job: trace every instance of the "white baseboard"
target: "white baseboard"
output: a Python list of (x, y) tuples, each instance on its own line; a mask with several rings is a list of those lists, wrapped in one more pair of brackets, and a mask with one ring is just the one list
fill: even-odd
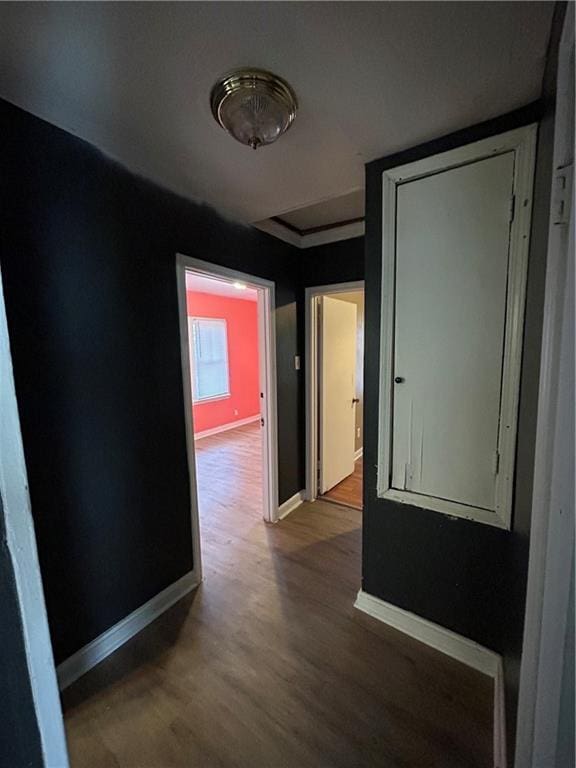
[(258, 421), (262, 417), (258, 414), (249, 417), (225, 424), (209, 429), (194, 433), (194, 440), (198, 440), (209, 436), (217, 434)]
[(194, 571), (190, 571), (109, 629), (57, 666), (57, 675), (60, 690), (64, 690), (76, 680), (107, 657), (197, 586), (199, 582)]
[(499, 654), (445, 628), (360, 590), (354, 605), (358, 609), (421, 642), (493, 678), (494, 684), (494, 768), (506, 768), (506, 748), (504, 692), (502, 658)]
[(485, 674), (495, 677), (500, 656), (494, 652), (478, 644), (439, 625), (433, 623), (415, 614), (408, 612), (360, 590), (355, 603), (355, 607), (387, 624), (424, 643), (462, 662)]
[(363, 456), (363, 448), (361, 447), (355, 452), (354, 457), (354, 461), (356, 461)]
[(278, 520), (282, 520), (291, 512), (295, 509), (302, 504), (305, 498), (305, 490), (301, 490), (295, 494), (290, 498), (281, 504), (278, 509)]

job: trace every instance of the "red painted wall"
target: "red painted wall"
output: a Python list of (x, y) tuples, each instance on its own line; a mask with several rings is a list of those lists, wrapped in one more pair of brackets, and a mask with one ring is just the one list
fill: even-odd
[(187, 291), (187, 313), (189, 317), (206, 317), (226, 319), (228, 338), (228, 356), (230, 383), (230, 395), (224, 398), (193, 405), (194, 432), (196, 433), (260, 414), (257, 302), (218, 296), (199, 292)]

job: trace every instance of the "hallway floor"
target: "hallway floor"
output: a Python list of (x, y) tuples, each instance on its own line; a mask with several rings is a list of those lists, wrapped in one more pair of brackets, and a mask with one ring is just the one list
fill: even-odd
[(373, 768), (489, 768), (492, 763), (492, 680), (357, 611), (352, 606), (360, 584), (361, 512), (322, 501), (302, 505), (277, 525), (265, 525), (252, 504), (255, 492), (240, 503), (227, 504), (225, 485), (214, 482), (210, 484), (212, 513), (204, 510), (202, 520), (204, 584), (71, 687), (63, 695), (72, 768)]

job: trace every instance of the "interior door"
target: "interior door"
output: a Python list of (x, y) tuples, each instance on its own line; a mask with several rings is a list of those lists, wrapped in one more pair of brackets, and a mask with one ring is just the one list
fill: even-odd
[(357, 306), (350, 302), (325, 296), (319, 298), (319, 423), (320, 492), (325, 493), (354, 471), (355, 389), (356, 346), (357, 340)]
[(498, 470), (498, 439), (505, 329), (508, 256), (514, 165), (512, 151), (399, 185), (397, 195), (396, 282), (393, 408), (392, 487), (490, 510), (495, 508), (496, 474)]

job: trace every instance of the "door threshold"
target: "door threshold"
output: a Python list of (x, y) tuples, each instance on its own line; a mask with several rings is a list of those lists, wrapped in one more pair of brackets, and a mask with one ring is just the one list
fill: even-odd
[(316, 500), (321, 501), (327, 502), (335, 505), (362, 512), (363, 510), (363, 506), (357, 506), (351, 503), (348, 503), (344, 501), (334, 499), (326, 495), (319, 495)]

